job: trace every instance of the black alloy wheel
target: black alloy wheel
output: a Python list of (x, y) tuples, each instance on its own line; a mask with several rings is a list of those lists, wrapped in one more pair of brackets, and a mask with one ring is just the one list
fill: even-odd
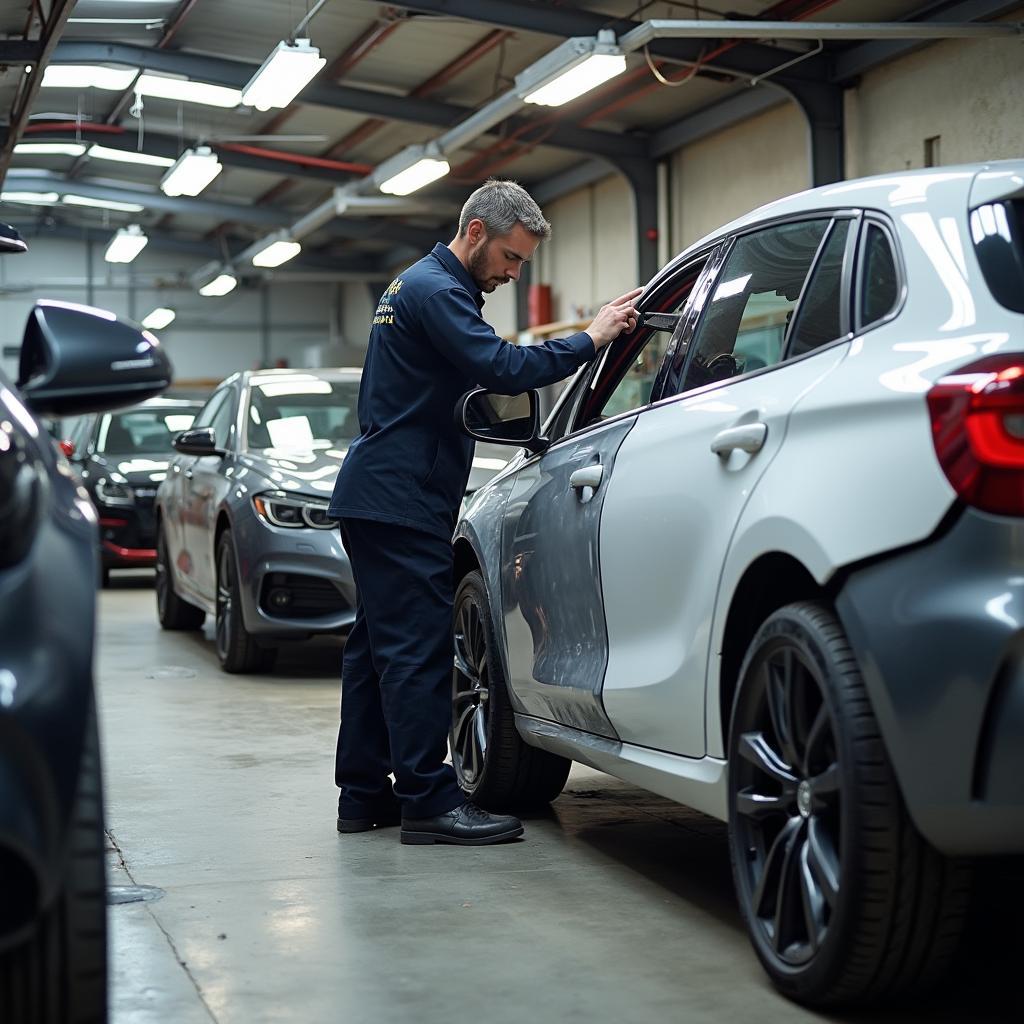
[(236, 566), (234, 546), (230, 530), (224, 530), (218, 539), (216, 553), (217, 568), (215, 614), (215, 648), (222, 668), (229, 673), (254, 672), (269, 668), (275, 659), (277, 649), (260, 646), (252, 635), (246, 630), (242, 616), (240, 594), (240, 583)]
[(472, 571), (463, 578), (456, 593), (452, 625), (453, 647), (452, 720), (449, 736), (452, 759), (458, 782), (466, 796), (487, 809), (522, 809), (549, 803), (562, 791), (572, 763), (563, 757), (527, 745), (519, 735), (497, 644), (486, 587), (480, 572)]
[(789, 997), (810, 1005), (854, 1003), (925, 991), (938, 981), (955, 954), (968, 907), (971, 867), (940, 855), (917, 832), (906, 809), (857, 662), (835, 613), (825, 605), (807, 602), (782, 607), (765, 621), (751, 642), (741, 672), (729, 733), (728, 793), (730, 853), (738, 899), (754, 949), (775, 985)]
[(162, 525), (157, 529), (157, 551), (154, 586), (159, 622), (164, 629), (173, 630), (196, 630), (202, 627), (205, 620), (205, 611), (185, 601), (174, 591), (166, 539)]

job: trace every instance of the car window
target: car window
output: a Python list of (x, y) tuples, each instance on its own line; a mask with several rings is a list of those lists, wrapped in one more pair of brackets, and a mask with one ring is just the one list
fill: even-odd
[(878, 224), (868, 223), (862, 257), (859, 321), (860, 326), (869, 325), (887, 316), (895, 306), (899, 297), (899, 281), (895, 258), (887, 233)]
[(211, 426), (215, 417), (225, 401), (227, 396), (227, 389), (218, 390), (208, 401), (199, 413), (193, 423), (193, 428), (207, 427)]
[(631, 361), (624, 375), (605, 401), (600, 411), (600, 417), (605, 418), (645, 406), (649, 404), (656, 376), (670, 344), (672, 333), (665, 331), (654, 331), (649, 339)]
[(221, 405), (217, 408), (209, 425), (213, 428), (215, 441), (218, 448), (225, 448), (229, 445), (231, 438), (231, 428), (234, 417), (234, 407), (233, 394), (230, 389), (224, 389), (225, 398)]
[(128, 410), (103, 416), (97, 436), (97, 450), (103, 453), (120, 455), (168, 453), (171, 449), (173, 437), (178, 433), (189, 428), (193, 421), (196, 411), (183, 408), (162, 408), (154, 407)]
[(787, 330), (806, 278), (829, 223), (827, 219), (778, 226), (740, 237), (728, 256), (690, 348), (691, 353), (680, 390), (687, 391), (778, 363), (781, 359)]
[(853, 222), (849, 220), (837, 220), (831, 228), (801, 302), (788, 346), (787, 356), (791, 358), (805, 354), (844, 335), (842, 309), (842, 273), (848, 238)]

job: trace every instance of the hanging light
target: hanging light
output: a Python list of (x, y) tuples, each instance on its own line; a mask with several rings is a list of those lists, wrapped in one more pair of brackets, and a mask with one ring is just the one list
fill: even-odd
[(158, 307), (150, 312), (142, 321), (142, 326), (150, 330), (160, 330), (166, 327), (175, 319), (176, 315), (174, 310), (166, 307)]
[(269, 268), (276, 267), (292, 259), (301, 252), (301, 244), (295, 241), (278, 239), (271, 241), (262, 249), (252, 256), (252, 262), (254, 266)]
[(309, 39), (299, 38), (292, 42), (280, 41), (242, 91), (241, 99), (243, 104), (265, 111), (271, 108), (286, 108), (327, 62), (321, 57), (319, 49), (311, 46)]
[(222, 166), (218, 158), (208, 146), (199, 146), (186, 150), (174, 163), (161, 180), (160, 189), (169, 196), (198, 196), (221, 172)]
[(139, 225), (134, 224), (118, 230), (108, 245), (104, 255), (106, 261), (112, 263), (131, 263), (148, 243), (148, 238)]
[(218, 297), (230, 293), (237, 285), (237, 278), (231, 274), (226, 272), (220, 274), (208, 283), (199, 288), (199, 294), (205, 296), (214, 296)]

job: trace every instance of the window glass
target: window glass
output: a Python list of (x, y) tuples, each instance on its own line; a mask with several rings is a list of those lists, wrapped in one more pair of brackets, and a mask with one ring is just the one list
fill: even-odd
[(195, 428), (211, 426), (214, 418), (226, 399), (227, 394), (227, 390), (220, 390), (213, 395), (197, 416), (193, 424)]
[(869, 223), (863, 254), (863, 265), (861, 285), (861, 299), (860, 322), (862, 326), (870, 324), (886, 316), (896, 304), (899, 293), (898, 278), (894, 256), (886, 233), (877, 225)]
[(231, 428), (234, 418), (234, 407), (233, 394), (230, 389), (224, 389), (225, 399), (216, 411), (209, 425), (213, 428), (215, 441), (218, 448), (226, 447), (230, 442)]
[(250, 448), (263, 449), (269, 448), (307, 450), (346, 447), (360, 434), (357, 410), (359, 380), (327, 380), (310, 374), (277, 380), (267, 378), (252, 386), (247, 420), (247, 443)]
[(840, 337), (842, 333), (841, 304), (842, 298), (842, 270), (851, 221), (841, 220), (834, 223), (805, 293), (789, 346), (788, 357), (802, 355)]
[(107, 454), (126, 455), (149, 453), (158, 454), (170, 452), (172, 448), (172, 439), (178, 433), (190, 427), (195, 415), (195, 409), (179, 408), (166, 408), (135, 409), (106, 415), (101, 422), (97, 440), (97, 450)]
[(687, 391), (780, 362), (787, 329), (802, 288), (829, 221), (818, 220), (784, 225), (741, 237), (736, 243), (725, 264), (691, 346), (691, 355), (681, 390)]

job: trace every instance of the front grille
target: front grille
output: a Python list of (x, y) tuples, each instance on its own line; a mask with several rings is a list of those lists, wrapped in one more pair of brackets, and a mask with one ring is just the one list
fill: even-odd
[(297, 573), (270, 573), (264, 578), (260, 596), (260, 607), (269, 616), (286, 619), (312, 618), (340, 613), (349, 609), (350, 605), (338, 588), (329, 579)]

